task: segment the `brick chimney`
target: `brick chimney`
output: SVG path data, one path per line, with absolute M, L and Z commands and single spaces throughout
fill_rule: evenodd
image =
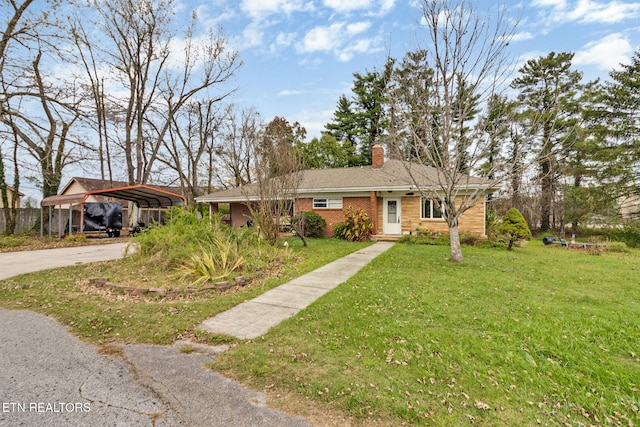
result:
M 375 144 L 372 148 L 372 169 L 382 169 L 384 165 L 384 148 L 380 145 L 379 144 Z

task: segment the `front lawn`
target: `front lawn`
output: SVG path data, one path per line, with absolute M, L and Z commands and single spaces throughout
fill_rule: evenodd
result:
M 197 326 L 204 320 L 285 282 L 359 249 L 367 244 L 351 243 L 334 239 L 310 239 L 309 248 L 303 248 L 299 239 L 291 239 L 288 243 L 290 264 L 281 265 L 279 270 L 270 270 L 263 275 L 257 274 L 252 284 L 242 288 L 235 288 L 220 294 L 214 292 L 193 297 L 164 298 L 160 297 L 137 298 L 126 295 L 110 294 L 101 290 L 88 289 L 79 285 L 85 278 L 104 277 L 115 283 L 148 287 L 162 287 L 171 288 L 179 284 L 172 271 L 165 268 L 163 262 L 136 256 L 122 260 L 75 266 L 28 274 L 0 281 L 0 307 L 11 309 L 27 309 L 54 317 L 84 340 L 96 344 L 106 344 L 110 342 L 168 344 L 181 337 L 210 342 L 233 341 L 227 337 L 214 336 L 197 331 Z
M 319 425 L 545 426 L 640 425 L 640 253 L 608 253 L 598 256 L 544 245 L 536 241 L 511 253 L 503 249 L 464 248 L 465 264 L 448 263 L 449 247 L 397 244 L 347 282 L 263 337 L 239 345 L 212 363 L 213 369 L 269 394 L 270 404 L 306 416 Z

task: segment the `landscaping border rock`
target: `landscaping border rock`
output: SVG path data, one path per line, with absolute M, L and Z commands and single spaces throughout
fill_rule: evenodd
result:
M 88 287 L 121 295 L 129 295 L 139 297 L 149 296 L 154 297 L 177 298 L 181 297 L 204 296 L 207 294 L 226 292 L 234 286 L 242 287 L 246 286 L 249 282 L 244 276 L 240 276 L 232 281 L 224 281 L 213 284 L 204 285 L 200 288 L 188 287 L 184 289 L 179 288 L 167 289 L 163 287 L 154 287 L 148 288 L 129 286 L 111 282 L 105 277 L 94 277 L 77 281 L 76 285 L 83 287 Z

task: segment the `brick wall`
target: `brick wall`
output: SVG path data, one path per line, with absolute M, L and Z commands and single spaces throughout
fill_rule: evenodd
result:
M 327 238 L 333 236 L 333 224 L 344 221 L 345 213 L 349 207 L 353 207 L 355 209 L 363 209 L 373 221 L 374 210 L 371 206 L 371 198 L 367 196 L 368 197 L 343 197 L 343 209 L 313 209 L 313 198 L 301 198 L 296 200 L 295 209 L 295 213 L 306 211 L 313 211 L 319 214 L 327 222 L 324 234 Z
M 420 197 L 402 197 L 402 228 L 403 232 L 411 231 L 415 232 L 416 228 L 420 228 L 435 232 L 448 232 L 448 227 L 444 219 L 424 220 L 420 218 L 421 212 Z M 464 213 L 461 218 L 459 224 L 459 232 L 473 234 L 484 236 L 485 226 L 485 216 L 483 199 L 480 199 L 475 205 Z M 462 201 L 462 197 L 458 197 L 458 203 Z
M 383 216 L 384 206 L 384 199 L 372 197 L 343 197 L 343 209 L 313 209 L 313 198 L 301 198 L 296 201 L 296 213 L 304 211 L 314 211 L 324 218 L 327 224 L 325 231 L 325 236 L 329 237 L 333 235 L 333 224 L 344 221 L 345 212 L 350 206 L 356 209 L 363 209 L 373 221 L 375 226 L 374 234 L 384 234 L 384 220 Z M 448 232 L 448 227 L 444 219 L 424 220 L 420 218 L 421 212 L 420 197 L 410 196 L 402 196 L 401 200 L 402 206 L 402 233 L 415 232 L 417 228 L 425 229 L 435 232 Z M 484 236 L 485 228 L 485 215 L 483 199 L 480 199 L 477 204 L 462 215 L 459 226 L 460 232 Z M 461 201 L 462 197 L 457 198 Z

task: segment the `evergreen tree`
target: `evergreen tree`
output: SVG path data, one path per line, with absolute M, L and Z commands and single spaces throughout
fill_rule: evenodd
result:
M 302 154 L 304 162 L 306 168 L 318 169 L 331 168 L 337 168 L 349 166 L 353 162 L 354 150 L 348 141 L 341 142 L 331 135 L 327 133 L 323 133 L 321 138 L 314 138 L 309 142 L 298 141 L 296 145 Z
M 363 164 L 371 164 L 371 149 L 376 143 L 380 143 L 381 136 L 383 135 L 388 125 L 386 110 L 385 94 L 393 72 L 394 60 L 389 57 L 382 71 L 375 70 L 362 75 L 358 73 L 354 73 L 355 79 L 353 89 L 355 96 L 354 102 L 356 106 L 356 127 L 359 140 L 358 148 Z
M 347 142 L 353 147 L 356 155 L 351 157 L 349 166 L 366 165 L 371 164 L 371 146 L 381 142 L 381 137 L 385 132 L 388 124 L 385 100 L 384 96 L 392 74 L 394 61 L 389 58 L 383 71 L 369 71 L 364 74 L 354 73 L 353 96 L 351 100 L 344 94 L 340 98 L 332 121 L 325 126 L 328 134 L 340 141 Z
M 519 71 L 519 75 L 512 83 L 513 88 L 519 90 L 518 100 L 524 109 L 526 132 L 534 138 L 537 143 L 537 162 L 539 169 L 541 184 L 541 231 L 550 230 L 552 214 L 555 222 L 554 202 L 558 191 L 560 174 L 562 173 L 560 165 L 563 152 L 575 139 L 576 114 L 578 105 L 577 94 L 580 89 L 581 72 L 571 70 L 574 53 L 550 53 L 545 57 L 529 60 Z
M 609 73 L 612 79 L 606 86 L 606 94 L 605 102 L 608 108 L 608 119 L 611 142 L 608 146 L 607 154 L 615 159 L 616 171 L 611 172 L 618 172 L 619 195 L 629 195 L 638 193 L 637 187 L 640 180 L 640 117 L 640 50 L 634 54 L 630 64 L 623 64 L 621 70 Z
M 512 250 L 515 243 L 520 240 L 527 240 L 532 238 L 531 232 L 522 214 L 515 208 L 510 208 L 504 216 L 502 223 L 498 227 L 498 231 L 507 237 L 508 241 L 508 250 Z

